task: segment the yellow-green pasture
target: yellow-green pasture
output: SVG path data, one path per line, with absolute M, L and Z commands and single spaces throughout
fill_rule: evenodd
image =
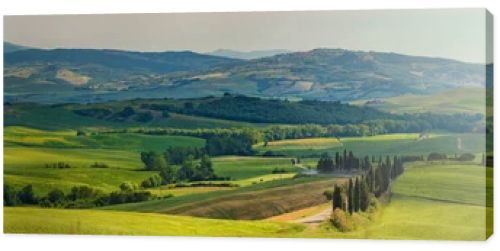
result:
M 382 155 L 426 155 L 432 152 L 436 152 L 450 154 L 458 154 L 467 152 L 474 153 L 485 152 L 486 135 L 477 133 L 458 134 L 442 133 L 431 133 L 424 137 L 419 134 L 413 133 L 401 133 L 397 134 L 391 134 L 361 137 L 344 137 L 339 140 L 335 138 L 320 138 L 300 139 L 286 140 L 271 142 L 266 146 L 261 142 L 253 147 L 261 153 L 271 151 L 277 154 L 284 154 L 290 156 L 303 156 L 318 155 L 324 152 L 334 153 L 335 151 L 352 150 L 356 156 L 373 155 L 377 156 Z

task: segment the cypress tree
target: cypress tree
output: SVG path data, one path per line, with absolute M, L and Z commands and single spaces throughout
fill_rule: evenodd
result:
M 360 210 L 362 211 L 366 211 L 368 207 L 369 203 L 369 195 L 370 193 L 369 188 L 366 182 L 367 181 L 361 181 L 360 184 Z
M 356 177 L 354 187 L 354 210 L 355 212 L 359 212 L 360 210 L 360 197 L 361 193 L 360 189 L 360 185 L 358 177 Z
M 351 152 L 353 151 L 349 151 L 348 160 L 348 169 L 350 170 L 354 168 L 355 168 L 354 157 L 353 153 Z
M 340 187 L 335 184 L 334 187 L 332 202 L 333 204 L 333 210 L 335 210 L 337 208 L 342 208 L 341 187 Z
M 336 169 L 340 169 L 340 156 L 339 152 L 336 152 L 335 157 L 335 163 Z
M 343 156 L 343 164 L 342 169 L 346 169 L 346 165 L 348 161 L 347 160 L 347 153 L 346 149 L 344 149 Z
M 352 214 L 354 209 L 354 192 L 352 179 L 349 179 L 348 194 L 348 210 L 350 214 Z

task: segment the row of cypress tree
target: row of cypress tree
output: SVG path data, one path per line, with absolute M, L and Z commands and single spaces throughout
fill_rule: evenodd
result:
M 366 211 L 369 206 L 371 198 L 383 196 L 381 195 L 390 190 L 390 185 L 392 181 L 404 172 L 403 161 L 401 157 L 395 156 L 392 159 L 387 155 L 385 161 L 379 160 L 375 167 L 369 162 L 368 169 L 364 171 L 364 175 L 358 176 L 354 178 L 350 178 L 348 184 L 340 185 L 335 184 L 332 196 L 333 210 L 338 208 L 350 213 L 362 211 Z

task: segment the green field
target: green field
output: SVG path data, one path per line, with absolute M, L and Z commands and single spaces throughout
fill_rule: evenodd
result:
M 477 113 L 486 114 L 486 92 L 484 88 L 458 88 L 452 90 L 430 95 L 406 95 L 384 99 L 381 99 L 382 103 L 368 105 L 370 106 L 385 111 L 393 113 L 420 113 L 424 112 L 443 113 Z M 368 100 L 360 100 L 353 102 L 353 104 L 364 105 Z
M 326 138 L 315 138 L 269 142 L 265 148 L 261 143 L 254 146 L 258 153 L 268 151 L 288 155 L 286 157 L 238 156 L 221 156 L 212 158 L 214 172 L 220 176 L 229 176 L 236 187 L 182 187 L 175 188 L 161 187 L 148 190 L 160 197 L 171 193 L 174 197 L 137 203 L 120 204 L 92 210 L 72 210 L 19 207 L 15 208 L 4 208 L 5 232 L 17 233 L 119 234 L 142 235 L 254 236 L 269 237 L 302 237 L 398 239 L 451 239 L 480 240 L 486 238 L 485 228 L 491 232 L 491 226 L 486 226 L 486 217 L 492 214 L 492 201 L 485 198 L 492 195 L 492 169 L 486 169 L 472 162 L 427 162 L 408 164 L 404 174 L 393 183 L 391 201 L 374 220 L 349 233 L 341 233 L 323 225 L 313 228 L 298 224 L 269 222 L 260 220 L 326 203 L 323 192 L 331 188 L 335 182 L 345 182 L 345 174 L 321 175 L 314 177 L 292 178 L 303 169 L 316 166 L 317 158 L 308 156 L 329 152 L 352 150 L 356 156 L 369 155 L 426 155 L 430 152 L 440 152 L 452 155 L 468 152 L 478 155 L 485 150 L 485 134 L 457 134 L 443 133 L 430 133 L 427 138 L 419 139 L 419 134 L 391 134 L 366 137 Z M 36 195 L 44 197 L 50 189 L 59 188 L 66 192 L 75 186 L 86 185 L 107 192 L 116 191 L 122 182 L 137 184 L 157 172 L 143 171 L 143 164 L 140 160 L 140 152 L 148 150 L 162 151 L 170 146 L 204 146 L 204 139 L 184 136 L 150 135 L 130 133 L 77 136 L 75 129 L 42 130 L 18 126 L 4 127 L 4 183 L 18 187 L 32 184 Z M 46 168 L 45 164 L 63 161 L 71 165 L 68 169 Z M 300 165 L 292 166 L 291 157 L 302 156 Z M 91 168 L 94 162 L 105 163 L 109 168 Z M 285 169 L 287 173 L 271 174 L 275 168 Z
M 341 233 L 327 227 L 310 228 L 297 224 L 262 221 L 243 221 L 217 220 L 149 213 L 90 210 L 69 210 L 30 208 L 4 208 L 5 233 L 41 233 L 96 234 L 165 235 L 237 236 L 328 238 L 410 239 L 469 240 L 484 240 L 492 230 L 491 226 L 486 224 L 487 218 L 492 216 L 492 207 L 486 207 L 486 194 L 492 191 L 492 169 L 486 169 L 477 165 L 448 162 L 444 163 L 417 163 L 407 166 L 406 171 L 393 185 L 391 201 L 374 221 L 351 232 Z
M 321 197 L 308 198 L 311 191 L 301 192 L 305 195 L 297 194 L 306 200 L 306 204 L 310 203 L 314 204 L 323 202 L 324 197 L 322 193 L 334 184 L 336 177 L 329 176 L 321 177 L 290 179 L 277 179 L 239 188 L 226 190 L 217 190 L 205 193 L 197 193 L 171 198 L 164 200 L 157 200 L 142 202 L 116 205 L 105 207 L 105 209 L 124 211 L 149 212 L 159 212 L 174 211 L 180 208 L 196 208 L 192 205 L 202 204 L 206 207 L 209 203 L 217 208 L 216 204 L 222 201 L 230 201 L 234 199 L 240 200 L 241 197 L 244 203 L 249 203 L 254 204 L 266 200 L 266 193 L 272 194 L 279 193 L 280 195 L 287 194 L 287 192 L 301 190 L 308 187 L 316 194 L 313 196 L 321 195 Z M 273 210 L 277 210 L 282 213 L 288 210 L 287 208 L 297 206 L 287 201 L 285 197 L 275 202 L 278 203 L 285 201 L 283 208 L 277 208 L 272 205 L 267 205 Z M 225 209 L 219 209 L 221 213 L 232 208 L 238 208 L 245 204 L 239 202 Z M 259 214 L 259 212 L 250 212 L 250 214 Z M 307 207 L 300 204 L 300 207 Z M 184 213 L 180 211 L 176 213 Z
M 232 236 L 236 237 L 243 236 L 274 237 L 285 236 L 302 230 L 304 226 L 282 223 L 272 223 L 268 222 L 217 220 L 180 216 L 175 216 L 147 213 L 118 212 L 97 210 L 74 210 L 27 208 L 4 208 L 4 232 L 9 233 L 67 234 L 118 235 L 157 235 L 180 236 Z
M 143 164 L 140 160 L 140 152 L 151 150 L 161 152 L 171 146 L 190 146 L 203 147 L 205 140 L 198 138 L 184 136 L 148 135 L 132 133 L 77 136 L 74 130 L 63 130 L 49 131 L 22 127 L 13 126 L 4 128 L 4 183 L 18 187 L 32 184 L 37 195 L 44 195 L 50 190 L 56 187 L 68 192 L 73 186 L 88 185 L 106 192 L 115 191 L 121 183 L 126 182 L 138 184 L 155 173 L 143 171 Z M 231 182 L 243 186 L 280 179 L 291 178 L 300 168 L 292 166 L 289 158 L 274 158 L 226 156 L 212 159 L 216 175 L 231 177 Z M 182 195 L 197 191 L 202 193 L 201 189 L 193 189 L 188 192 L 184 189 L 154 191 L 155 194 L 172 194 Z M 44 164 L 50 164 L 61 161 L 68 163 L 73 168 L 63 169 L 46 168 Z M 289 173 L 281 174 L 272 174 L 273 168 L 283 168 Z M 90 167 L 96 162 L 105 163 L 109 168 L 94 168 Z
M 138 152 L 145 151 L 163 151 L 169 147 L 173 146 L 182 147 L 190 146 L 199 147 L 204 147 L 205 140 L 198 138 L 186 136 L 154 135 L 156 136 L 133 133 L 111 134 L 104 134 L 80 136 L 76 136 L 76 131 L 72 130 L 66 130 L 48 131 L 22 127 L 13 126 L 4 128 L 4 146 L 20 146 L 33 147 L 56 148 L 70 149 L 74 148 L 85 149 L 113 149 L 126 150 Z
M 450 154 L 458 154 L 467 152 L 476 153 L 485 151 L 485 144 L 486 136 L 483 134 L 457 134 L 443 133 L 435 134 L 431 133 L 427 139 L 419 139 L 419 134 L 408 133 L 402 134 L 391 134 L 361 137 L 349 137 L 341 138 L 340 142 L 334 138 L 321 138 L 305 139 L 287 140 L 271 142 L 266 146 L 261 143 L 254 146 L 256 150 L 262 153 L 267 151 L 271 151 L 278 154 L 284 154 L 290 156 L 303 156 L 318 155 L 324 152 L 328 152 L 333 153 L 337 151 L 352 150 L 354 154 L 358 156 L 395 154 L 400 155 L 426 155 L 431 152 L 436 152 Z M 456 143 L 460 140 L 460 144 Z
M 55 187 L 67 192 L 74 186 L 87 185 L 108 192 L 116 190 L 119 185 L 124 182 L 130 182 L 134 184 L 138 184 L 155 173 L 142 171 L 143 165 L 140 159 L 140 152 L 148 150 L 161 151 L 170 146 L 204 146 L 204 140 L 197 138 L 181 136 L 152 136 L 137 134 L 119 134 L 84 136 L 76 136 L 76 132 L 69 130 L 47 131 L 22 127 L 5 127 L 4 132 L 4 183 L 20 187 L 32 183 L 36 194 L 43 195 Z M 68 169 L 46 168 L 45 165 L 63 161 L 72 167 Z M 94 168 L 90 166 L 97 162 L 105 163 L 109 168 Z
M 156 173 L 155 171 L 143 171 L 143 165 L 140 159 L 139 152 L 127 150 L 95 149 L 77 149 L 26 147 L 4 147 L 4 183 L 20 187 L 25 185 L 32 184 L 37 194 L 46 194 L 49 190 L 57 187 L 68 192 L 73 186 L 86 185 L 100 189 L 106 192 L 115 191 L 121 183 L 126 182 L 137 184 Z M 291 178 L 300 168 L 292 166 L 289 159 L 285 159 L 254 157 L 228 157 L 213 158 L 214 170 L 217 175 L 231 177 L 231 182 L 244 187 L 258 183 Z M 71 165 L 70 169 L 47 168 L 43 165 L 58 162 L 63 161 Z M 290 173 L 280 174 L 272 174 L 272 170 L 276 167 L 285 168 Z M 94 168 L 90 166 L 96 162 L 106 163 L 109 168 Z M 178 191 L 162 190 L 167 194 L 176 194 Z
M 382 215 L 369 225 L 348 233 L 341 233 L 334 230 L 322 229 L 318 231 L 300 233 L 306 236 L 345 238 L 401 239 L 428 239 L 451 240 L 485 240 L 492 232 L 492 225 L 487 225 L 487 221 L 492 222 L 492 200 L 486 200 L 487 194 L 492 193 L 493 172 L 491 168 L 485 168 L 475 164 L 462 164 L 449 162 L 447 163 L 416 163 L 408 166 L 404 174 L 393 184 L 391 201 L 383 210 Z

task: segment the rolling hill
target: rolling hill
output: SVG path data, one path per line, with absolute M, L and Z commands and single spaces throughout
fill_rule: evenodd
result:
M 3 48 L 4 54 L 7 53 L 23 50 L 31 49 L 33 48 L 29 47 L 12 43 L 8 42 L 4 42 L 3 44 Z
M 353 51 L 338 49 L 316 49 L 311 51 L 286 53 L 257 59 L 245 60 L 201 54 L 189 51 L 171 52 L 137 52 L 113 50 L 78 49 L 59 49 L 51 50 L 30 49 L 5 53 L 4 83 L 4 96 L 8 102 L 26 101 L 48 103 L 59 103 L 66 102 L 87 103 L 138 98 L 190 98 L 214 95 L 219 96 L 225 93 L 241 94 L 251 96 L 295 99 L 334 100 L 347 101 L 363 99 L 384 98 L 405 95 L 431 94 L 456 88 L 485 86 L 485 65 L 471 64 L 446 59 L 410 56 L 392 53 Z
M 265 50 L 243 51 L 238 51 L 226 49 L 220 49 L 209 53 L 207 54 L 211 55 L 232 58 L 248 60 L 274 56 L 280 54 L 289 53 L 292 51 L 276 49 L 277 50 Z

